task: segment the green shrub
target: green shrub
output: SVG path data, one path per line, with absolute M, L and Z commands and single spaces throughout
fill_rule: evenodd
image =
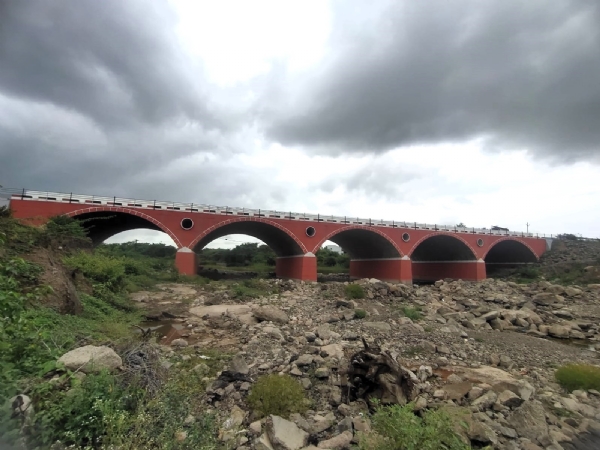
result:
M 80 384 L 75 378 L 70 380 L 73 387 L 68 391 L 61 390 L 51 383 L 41 383 L 34 388 L 33 399 L 36 404 L 35 426 L 36 432 L 33 438 L 33 442 L 38 445 L 47 446 L 59 440 L 64 444 L 88 448 L 97 448 L 101 445 L 120 444 L 131 419 L 125 400 L 125 393 L 113 375 L 106 373 L 87 375 Z M 65 383 L 68 375 L 63 375 Z
M 413 412 L 413 404 L 408 404 L 404 406 L 395 405 L 378 408 L 372 418 L 374 433 L 361 435 L 359 446 L 360 450 L 437 450 L 441 449 L 452 450 L 465 450 L 471 447 L 464 443 L 454 430 L 456 425 L 449 414 L 442 410 L 429 410 L 424 413 L 422 418 L 417 416 Z
M 272 414 L 288 418 L 290 413 L 302 413 L 307 409 L 306 400 L 302 386 L 293 378 L 288 375 L 271 374 L 260 377 L 252 387 L 252 391 L 247 398 L 248 405 L 262 417 Z
M 365 310 L 361 309 L 355 309 L 354 312 L 354 317 L 357 319 L 362 319 L 366 317 L 367 316 L 367 312 Z
M 63 236 L 68 237 L 86 238 L 87 234 L 80 221 L 71 217 L 64 215 L 60 215 L 51 218 L 46 224 L 46 231 L 49 236 L 55 237 L 59 237 Z
M 201 380 L 203 376 L 193 370 L 185 369 L 171 375 L 167 382 L 153 399 L 145 399 L 136 410 L 135 418 L 127 432 L 125 441 L 120 446 L 120 450 L 157 449 L 172 450 L 187 449 L 210 450 L 220 448 L 217 443 L 217 434 L 218 426 L 214 415 L 206 413 L 205 406 L 201 400 L 206 391 L 206 383 Z M 185 430 L 187 435 L 183 442 L 178 442 L 174 437 L 176 433 Z M 194 417 L 194 423 L 190 426 L 184 428 L 184 422 L 190 415 Z M 200 363 L 196 357 L 186 362 L 186 368 Z M 209 375 L 213 376 L 216 372 L 216 368 L 209 368 Z M 213 362 L 212 358 L 206 362 Z
M 362 286 L 357 284 L 349 284 L 345 286 L 345 296 L 351 299 L 361 299 L 365 297 L 365 292 Z
M 404 307 L 401 309 L 401 313 L 406 317 L 414 321 L 417 321 L 422 319 L 422 315 L 420 309 L 418 308 L 408 307 Z
M 586 364 L 568 364 L 558 368 L 555 373 L 555 377 L 558 383 L 564 388 L 570 392 L 574 390 L 581 389 L 585 390 L 592 389 L 600 390 L 600 367 Z
M 98 254 L 87 253 L 82 251 L 74 255 L 65 258 L 65 264 L 71 268 L 81 270 L 85 277 L 96 283 L 104 284 L 112 290 L 117 291 L 124 287 L 123 281 L 126 274 L 126 270 L 125 265 L 122 259 Z

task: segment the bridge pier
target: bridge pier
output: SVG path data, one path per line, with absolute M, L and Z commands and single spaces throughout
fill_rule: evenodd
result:
M 286 278 L 305 281 L 317 281 L 317 259 L 314 254 L 310 253 L 303 255 L 284 257 L 278 257 L 276 260 L 276 276 L 279 278 Z
M 187 275 L 197 275 L 198 265 L 197 258 L 197 254 L 192 250 L 186 247 L 181 247 L 183 248 L 178 249 L 176 254 L 175 263 L 177 269 L 180 274 Z
M 418 281 L 435 281 L 446 278 L 461 279 L 467 281 L 480 281 L 486 279 L 486 271 L 485 262 L 481 259 L 474 261 L 444 261 L 440 262 L 436 261 L 432 262 L 428 261 L 412 261 L 412 270 L 413 278 Z
M 356 259 L 350 261 L 350 279 L 374 278 L 388 282 L 399 282 L 407 284 L 412 284 L 412 271 L 411 260 L 407 255 L 401 258 L 369 259 Z

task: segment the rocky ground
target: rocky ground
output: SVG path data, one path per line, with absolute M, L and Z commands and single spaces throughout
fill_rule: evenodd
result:
M 428 286 L 393 285 L 375 280 L 359 280 L 367 295 L 364 299 L 348 300 L 344 295 L 344 283 L 309 283 L 275 280 L 265 281 L 277 294 L 247 301 L 232 298 L 225 289 L 185 285 L 163 285 L 158 292 L 140 292 L 133 297 L 152 319 L 168 319 L 174 327 L 158 329 L 165 357 L 175 361 L 193 349 L 200 354 L 205 347 L 218 348 L 236 354 L 228 368 L 207 388 L 206 401 L 222 418 L 221 438 L 239 449 L 291 449 L 313 446 L 320 448 L 348 448 L 361 432 L 369 432 L 366 402 L 357 397 L 349 371 L 352 356 L 364 349 L 363 339 L 374 353 L 398 365 L 395 381 L 409 385 L 396 395 L 415 402 L 417 409 L 439 405 L 467 412 L 469 426 L 463 433 L 473 446 L 503 449 L 600 449 L 600 393 L 594 390 L 565 393 L 554 380 L 554 368 L 569 361 L 600 365 L 600 284 L 564 287 L 544 281 L 526 285 L 490 279 L 483 282 L 440 281 Z M 275 416 L 258 421 L 244 401 L 258 376 L 270 373 L 287 373 L 299 380 L 314 404 L 305 415 L 292 415 L 291 422 Z M 421 319 L 410 320 L 415 311 L 420 309 Z M 356 310 L 364 310 L 367 316 L 359 319 Z M 383 400 L 391 394 L 383 388 Z M 202 371 L 202 363 L 194 369 Z

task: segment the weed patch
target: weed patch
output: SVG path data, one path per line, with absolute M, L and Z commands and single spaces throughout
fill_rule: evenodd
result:
M 259 378 L 252 388 L 252 391 L 247 398 L 248 405 L 262 417 L 272 414 L 288 418 L 291 413 L 302 413 L 307 409 L 306 398 L 302 386 L 294 379 L 288 375 L 270 374 Z
M 400 311 L 402 315 L 414 321 L 418 321 L 422 319 L 422 315 L 421 310 L 418 306 L 417 308 L 404 306 L 405 307 L 402 307 Z
M 352 299 L 361 299 L 365 297 L 365 292 L 362 286 L 358 284 L 349 284 L 344 287 L 346 297 Z
M 366 317 L 367 316 L 367 312 L 365 310 L 361 309 L 355 309 L 354 312 L 354 317 L 357 319 L 362 319 Z
M 558 383 L 569 392 L 579 389 L 587 390 L 590 389 L 600 389 L 600 367 L 586 364 L 568 364 L 558 368 L 555 373 L 555 377 Z
M 455 450 L 463 450 L 470 449 L 469 445 L 465 444 L 454 431 L 455 424 L 450 415 L 442 410 L 427 410 L 421 418 L 413 413 L 413 404 L 408 404 L 404 406 L 395 405 L 378 408 L 372 417 L 374 432 L 360 437 L 359 448 L 363 450 L 377 449 L 382 450 L 436 450 L 440 449 Z

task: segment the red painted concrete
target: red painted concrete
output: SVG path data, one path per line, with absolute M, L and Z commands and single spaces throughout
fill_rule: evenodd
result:
M 176 254 L 175 264 L 180 274 L 189 275 L 196 275 L 198 268 L 197 253 L 190 251 L 178 251 Z
M 471 281 L 479 281 L 486 278 L 485 263 L 476 261 L 471 261 L 467 262 L 412 262 L 412 271 L 413 279 L 425 281 L 435 281 L 446 278 L 461 279 Z
M 285 257 L 276 259 L 276 276 L 282 278 L 288 278 L 307 281 L 317 281 L 317 258 L 313 256 L 300 256 L 296 257 Z
M 375 278 L 383 281 L 394 282 L 412 283 L 412 269 L 410 260 L 394 259 L 381 259 L 379 260 L 351 260 L 349 274 L 352 279 Z
M 72 203 L 42 200 L 22 200 L 14 197 L 10 203 L 14 216 L 35 225 L 42 225 L 49 217 L 65 214 L 75 217 L 90 212 L 117 212 L 134 215 L 147 220 L 166 233 L 173 239 L 177 247 L 194 249 L 195 244 L 211 232 L 229 224 L 241 222 L 260 222 L 284 232 L 296 242 L 301 252 L 314 254 L 327 239 L 334 238 L 336 234 L 353 229 L 364 229 L 378 234 L 388 240 L 400 255 L 410 257 L 419 244 L 428 238 L 440 234 L 454 237 L 464 243 L 471 251 L 475 259 L 483 259 L 495 244 L 508 239 L 519 242 L 527 246 L 538 259 L 546 251 L 546 240 L 537 238 L 436 231 L 423 229 L 378 226 L 352 225 L 342 223 L 305 221 L 272 217 L 251 217 L 240 215 L 168 210 L 155 210 L 151 208 L 114 206 Z M 402 260 L 398 263 L 385 263 L 381 260 L 367 264 L 359 261 L 351 262 L 351 272 L 360 275 L 364 274 L 375 278 L 405 281 L 414 278 L 437 279 L 447 277 L 479 280 L 485 278 L 485 264 L 473 264 L 473 267 L 460 263 L 445 263 L 411 264 L 411 260 Z M 308 280 L 316 280 L 316 258 L 289 258 L 297 261 L 285 261 L 279 258 L 277 275 Z M 193 273 L 191 256 L 178 256 L 176 260 L 178 268 L 185 273 Z M 187 231 L 180 226 L 182 218 L 191 218 L 195 225 Z M 307 236 L 305 229 L 310 226 L 316 229 L 314 236 Z M 406 243 L 402 238 L 402 233 L 409 233 L 410 239 Z M 483 240 L 482 247 L 477 244 L 478 238 Z

